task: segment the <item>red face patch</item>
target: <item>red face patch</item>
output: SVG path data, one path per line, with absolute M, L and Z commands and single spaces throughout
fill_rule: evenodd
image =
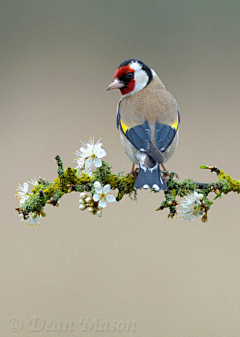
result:
M 127 83 L 127 86 L 120 89 L 122 95 L 128 94 L 129 93 L 134 90 L 135 86 L 135 80 L 133 79 Z
M 134 73 L 135 71 L 134 69 L 130 68 L 130 67 L 128 64 L 127 66 L 123 66 L 116 71 L 114 76 L 114 80 L 117 76 L 120 80 L 124 79 L 124 75 L 125 75 L 130 72 Z M 126 86 L 120 89 L 122 95 L 128 94 L 129 93 L 134 90 L 135 86 L 135 81 L 133 77 L 131 80 L 126 82 L 123 80 L 126 85 Z
M 129 72 L 134 72 L 134 70 L 130 68 L 130 66 L 128 65 L 126 66 L 122 66 L 121 68 L 117 69 L 116 73 L 115 71 L 114 80 L 116 77 L 120 78 Z

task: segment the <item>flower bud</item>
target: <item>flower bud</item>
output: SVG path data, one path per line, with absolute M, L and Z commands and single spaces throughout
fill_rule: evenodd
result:
M 88 207 L 88 212 L 91 212 L 92 213 L 94 209 L 92 208 L 94 207 Z
M 100 211 L 97 211 L 97 215 L 98 217 L 102 217 L 102 210 L 98 210 Z
M 85 192 L 81 192 L 83 193 L 80 193 L 80 198 L 82 199 L 86 199 L 87 195 Z
M 199 200 L 203 200 L 203 196 L 204 198 L 203 194 L 198 194 L 197 199 Z
M 204 216 L 203 214 L 202 220 L 201 218 L 202 222 L 204 222 L 204 223 L 208 221 L 208 218 L 206 214 Z
M 86 199 L 86 203 L 89 204 L 93 203 L 93 201 L 92 197 L 87 197 Z
M 79 209 L 83 211 L 84 210 L 86 209 L 86 206 L 82 204 L 80 204 L 79 207 Z
M 80 198 L 79 201 L 80 204 L 85 204 L 85 200 L 84 200 Z

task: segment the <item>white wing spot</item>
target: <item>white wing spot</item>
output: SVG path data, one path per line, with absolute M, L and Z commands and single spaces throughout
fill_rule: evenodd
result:
M 154 190 L 159 191 L 160 189 L 160 187 L 156 184 L 155 183 L 152 187 Z

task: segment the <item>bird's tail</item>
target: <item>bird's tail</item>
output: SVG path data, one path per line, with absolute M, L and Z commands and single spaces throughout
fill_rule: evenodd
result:
M 160 171 L 159 165 L 157 162 L 152 168 L 145 167 L 145 166 L 140 164 L 139 169 L 138 175 L 134 185 L 135 190 L 139 189 L 144 188 L 144 189 L 151 188 L 156 191 L 165 190 L 167 190 L 167 187 L 161 176 Z

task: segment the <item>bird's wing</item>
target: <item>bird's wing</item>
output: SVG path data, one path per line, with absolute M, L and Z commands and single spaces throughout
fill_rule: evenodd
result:
M 140 125 L 136 125 L 133 127 L 127 127 L 123 122 L 119 111 L 118 109 L 117 120 L 117 126 L 131 143 L 132 143 L 134 147 L 138 149 L 139 151 L 144 152 L 156 162 L 160 163 L 161 165 L 164 161 L 164 157 L 161 152 L 151 140 L 151 134 L 149 122 L 147 121 Z
M 161 124 L 156 122 L 155 127 L 155 140 L 157 148 L 162 152 L 166 151 L 166 150 L 171 144 L 175 136 L 179 126 L 180 122 L 180 114 L 178 109 L 177 119 L 176 122 L 171 125 Z
M 151 134 L 149 122 L 147 121 L 140 125 L 136 125 L 132 127 L 126 126 L 122 121 L 119 109 L 118 108 L 117 117 L 117 126 L 131 143 L 139 150 L 146 153 L 150 157 L 155 161 L 161 164 L 164 162 L 164 157 L 162 153 L 170 146 L 175 136 L 179 126 L 180 120 L 180 114 L 178 109 L 177 119 L 176 122 L 171 125 L 162 124 L 156 122 L 155 127 L 155 141 L 156 145 L 152 142 L 151 138 Z

